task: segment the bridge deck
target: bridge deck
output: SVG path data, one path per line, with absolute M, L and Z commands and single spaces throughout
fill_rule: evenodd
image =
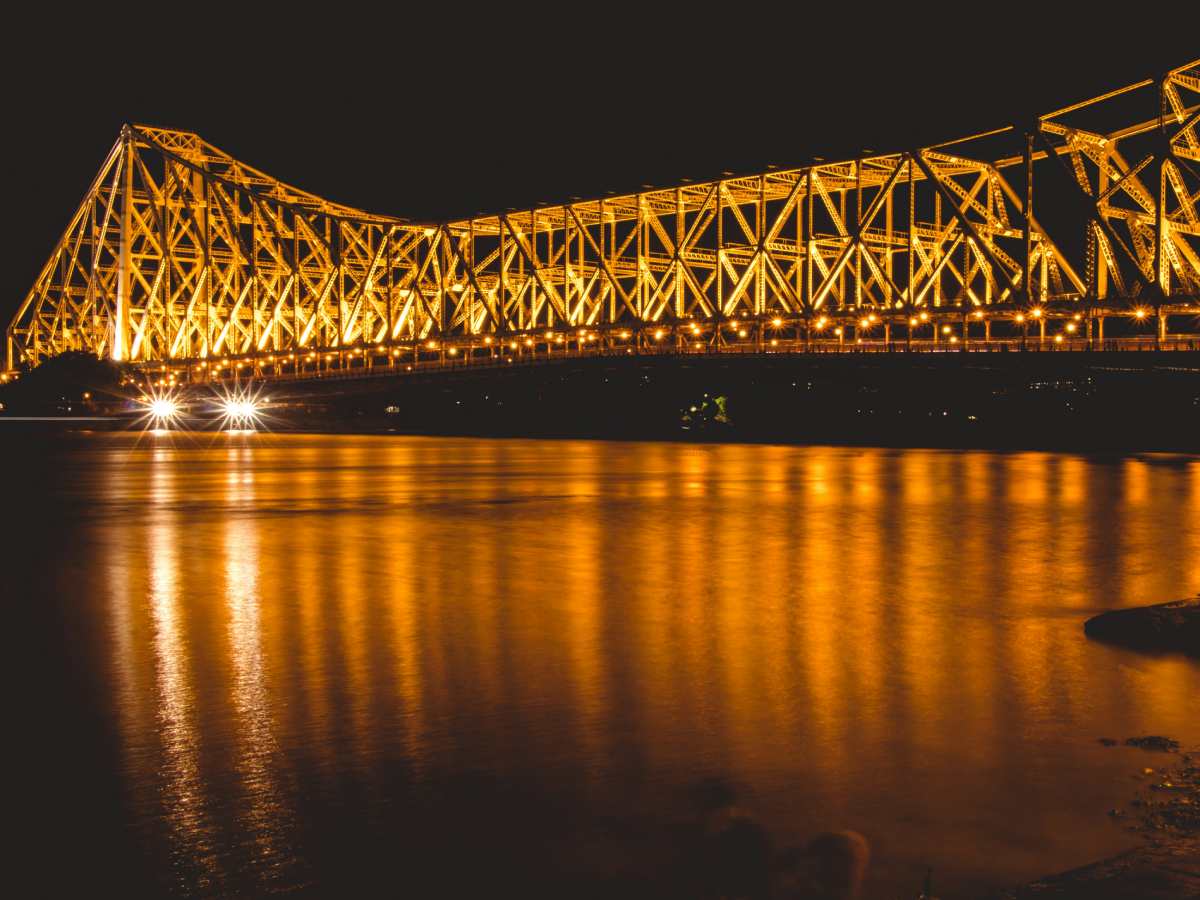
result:
M 967 354 L 1064 354 L 1082 357 L 1091 354 L 1114 353 L 1130 354 L 1172 352 L 1200 353 L 1200 332 L 1163 338 L 1143 337 L 1104 339 L 1071 338 L 1059 341 L 1039 337 L 956 340 L 831 340 L 773 339 L 763 342 L 749 341 L 737 344 L 685 343 L 671 344 L 597 339 L 564 347 L 542 341 L 528 347 L 518 342 L 516 347 L 484 345 L 366 354 L 357 351 L 317 354 L 314 359 L 281 357 L 269 363 L 263 358 L 210 366 L 202 362 L 183 365 L 158 364 L 144 367 L 143 372 L 153 386 L 163 387 L 251 380 L 279 383 L 397 377 L 561 364 L 581 360 L 619 358 L 781 357 L 818 356 Z

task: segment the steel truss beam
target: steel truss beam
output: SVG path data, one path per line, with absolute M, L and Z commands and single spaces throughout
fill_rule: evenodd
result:
M 493 336 L 498 341 L 552 329 L 638 330 L 694 322 L 783 320 L 805 329 L 870 313 L 887 321 L 925 312 L 939 317 L 1060 307 L 1103 315 L 1153 307 L 1159 312 L 1189 308 L 1200 294 L 1200 59 L 1168 73 L 1040 117 L 1024 128 L 1010 126 L 941 145 L 609 197 L 445 223 L 416 223 L 338 205 L 281 183 L 189 133 L 126 125 L 7 331 L 8 370 L 72 349 L 142 364 L 380 351 Z M 723 340 L 719 326 L 705 340 Z

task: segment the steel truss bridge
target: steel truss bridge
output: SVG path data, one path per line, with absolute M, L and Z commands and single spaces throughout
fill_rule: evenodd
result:
M 191 134 L 141 125 L 125 126 L 7 330 L 8 373 L 66 351 L 82 349 L 190 383 L 247 375 L 294 378 L 366 370 L 542 360 L 557 354 L 831 350 L 881 346 L 913 349 L 1122 345 L 1196 346 L 1200 288 L 1200 59 L 1166 73 L 1018 124 L 929 147 L 801 166 L 443 223 L 419 223 L 342 206 L 277 181 Z

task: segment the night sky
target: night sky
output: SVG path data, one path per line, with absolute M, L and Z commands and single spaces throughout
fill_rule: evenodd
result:
M 761 13 L 739 2 L 722 18 L 694 13 L 687 26 L 641 12 L 563 4 L 536 22 L 505 7 L 503 16 L 480 14 L 464 3 L 418 21 L 323 7 L 324 22 L 196 12 L 188 21 L 73 19 L 68 26 L 10 22 L 1 62 L 6 93 L 8 217 L 0 313 L 5 323 L 28 289 L 125 120 L 195 131 L 243 161 L 306 190 L 375 212 L 436 220 L 694 180 L 780 165 L 923 145 L 1023 118 L 1170 68 L 1200 53 L 1194 27 L 1133 23 L 1090 28 L 1083 16 L 1068 29 L 1001 18 L 983 27 L 975 14 L 956 38 L 923 7 L 904 23 L 873 19 L 867 8 L 845 4 L 822 22 Z M 995 15 L 998 7 L 979 4 L 975 12 Z

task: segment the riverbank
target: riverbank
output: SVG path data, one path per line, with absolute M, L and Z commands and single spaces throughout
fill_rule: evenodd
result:
M 1183 900 L 1200 897 L 1200 839 L 1177 838 L 1161 840 L 1093 864 L 1032 883 L 1016 890 L 1006 891 L 994 896 L 994 900 Z
M 1110 452 L 1151 451 L 1200 452 L 1200 434 L 1192 425 L 1200 400 L 1200 353 L 1096 354 L 937 354 L 913 358 L 904 354 L 780 355 L 566 359 L 543 365 L 364 375 L 301 381 L 261 382 L 262 428 L 297 432 L 681 441 Z M 134 392 L 100 404 L 101 391 L 81 374 L 72 390 L 48 373 L 46 390 L 36 390 L 40 369 L 0 394 L 5 416 L 115 415 L 114 428 L 137 420 L 143 411 Z M 198 431 L 221 427 L 220 398 L 235 386 L 231 382 L 177 388 L 178 428 Z
M 1110 817 L 1126 823 L 1130 831 L 1144 836 L 1146 844 L 1100 861 L 992 895 L 989 900 L 1176 900 L 1200 897 L 1200 752 L 1179 754 L 1174 742 L 1161 737 L 1127 739 L 1125 745 L 1140 746 L 1149 753 L 1170 754 L 1171 764 L 1142 767 L 1143 787 L 1125 808 L 1110 810 Z
M 1200 399 L 1200 363 L 1174 358 L 1109 359 L 1102 354 L 1084 359 L 950 355 L 919 361 L 895 356 L 696 358 L 574 360 L 553 366 L 423 376 L 419 378 L 310 385 L 304 398 L 272 389 L 272 400 L 294 403 L 296 427 L 495 436 L 603 438 L 718 442 L 1098 451 L 1154 450 L 1200 452 L 1200 437 L 1190 425 Z

